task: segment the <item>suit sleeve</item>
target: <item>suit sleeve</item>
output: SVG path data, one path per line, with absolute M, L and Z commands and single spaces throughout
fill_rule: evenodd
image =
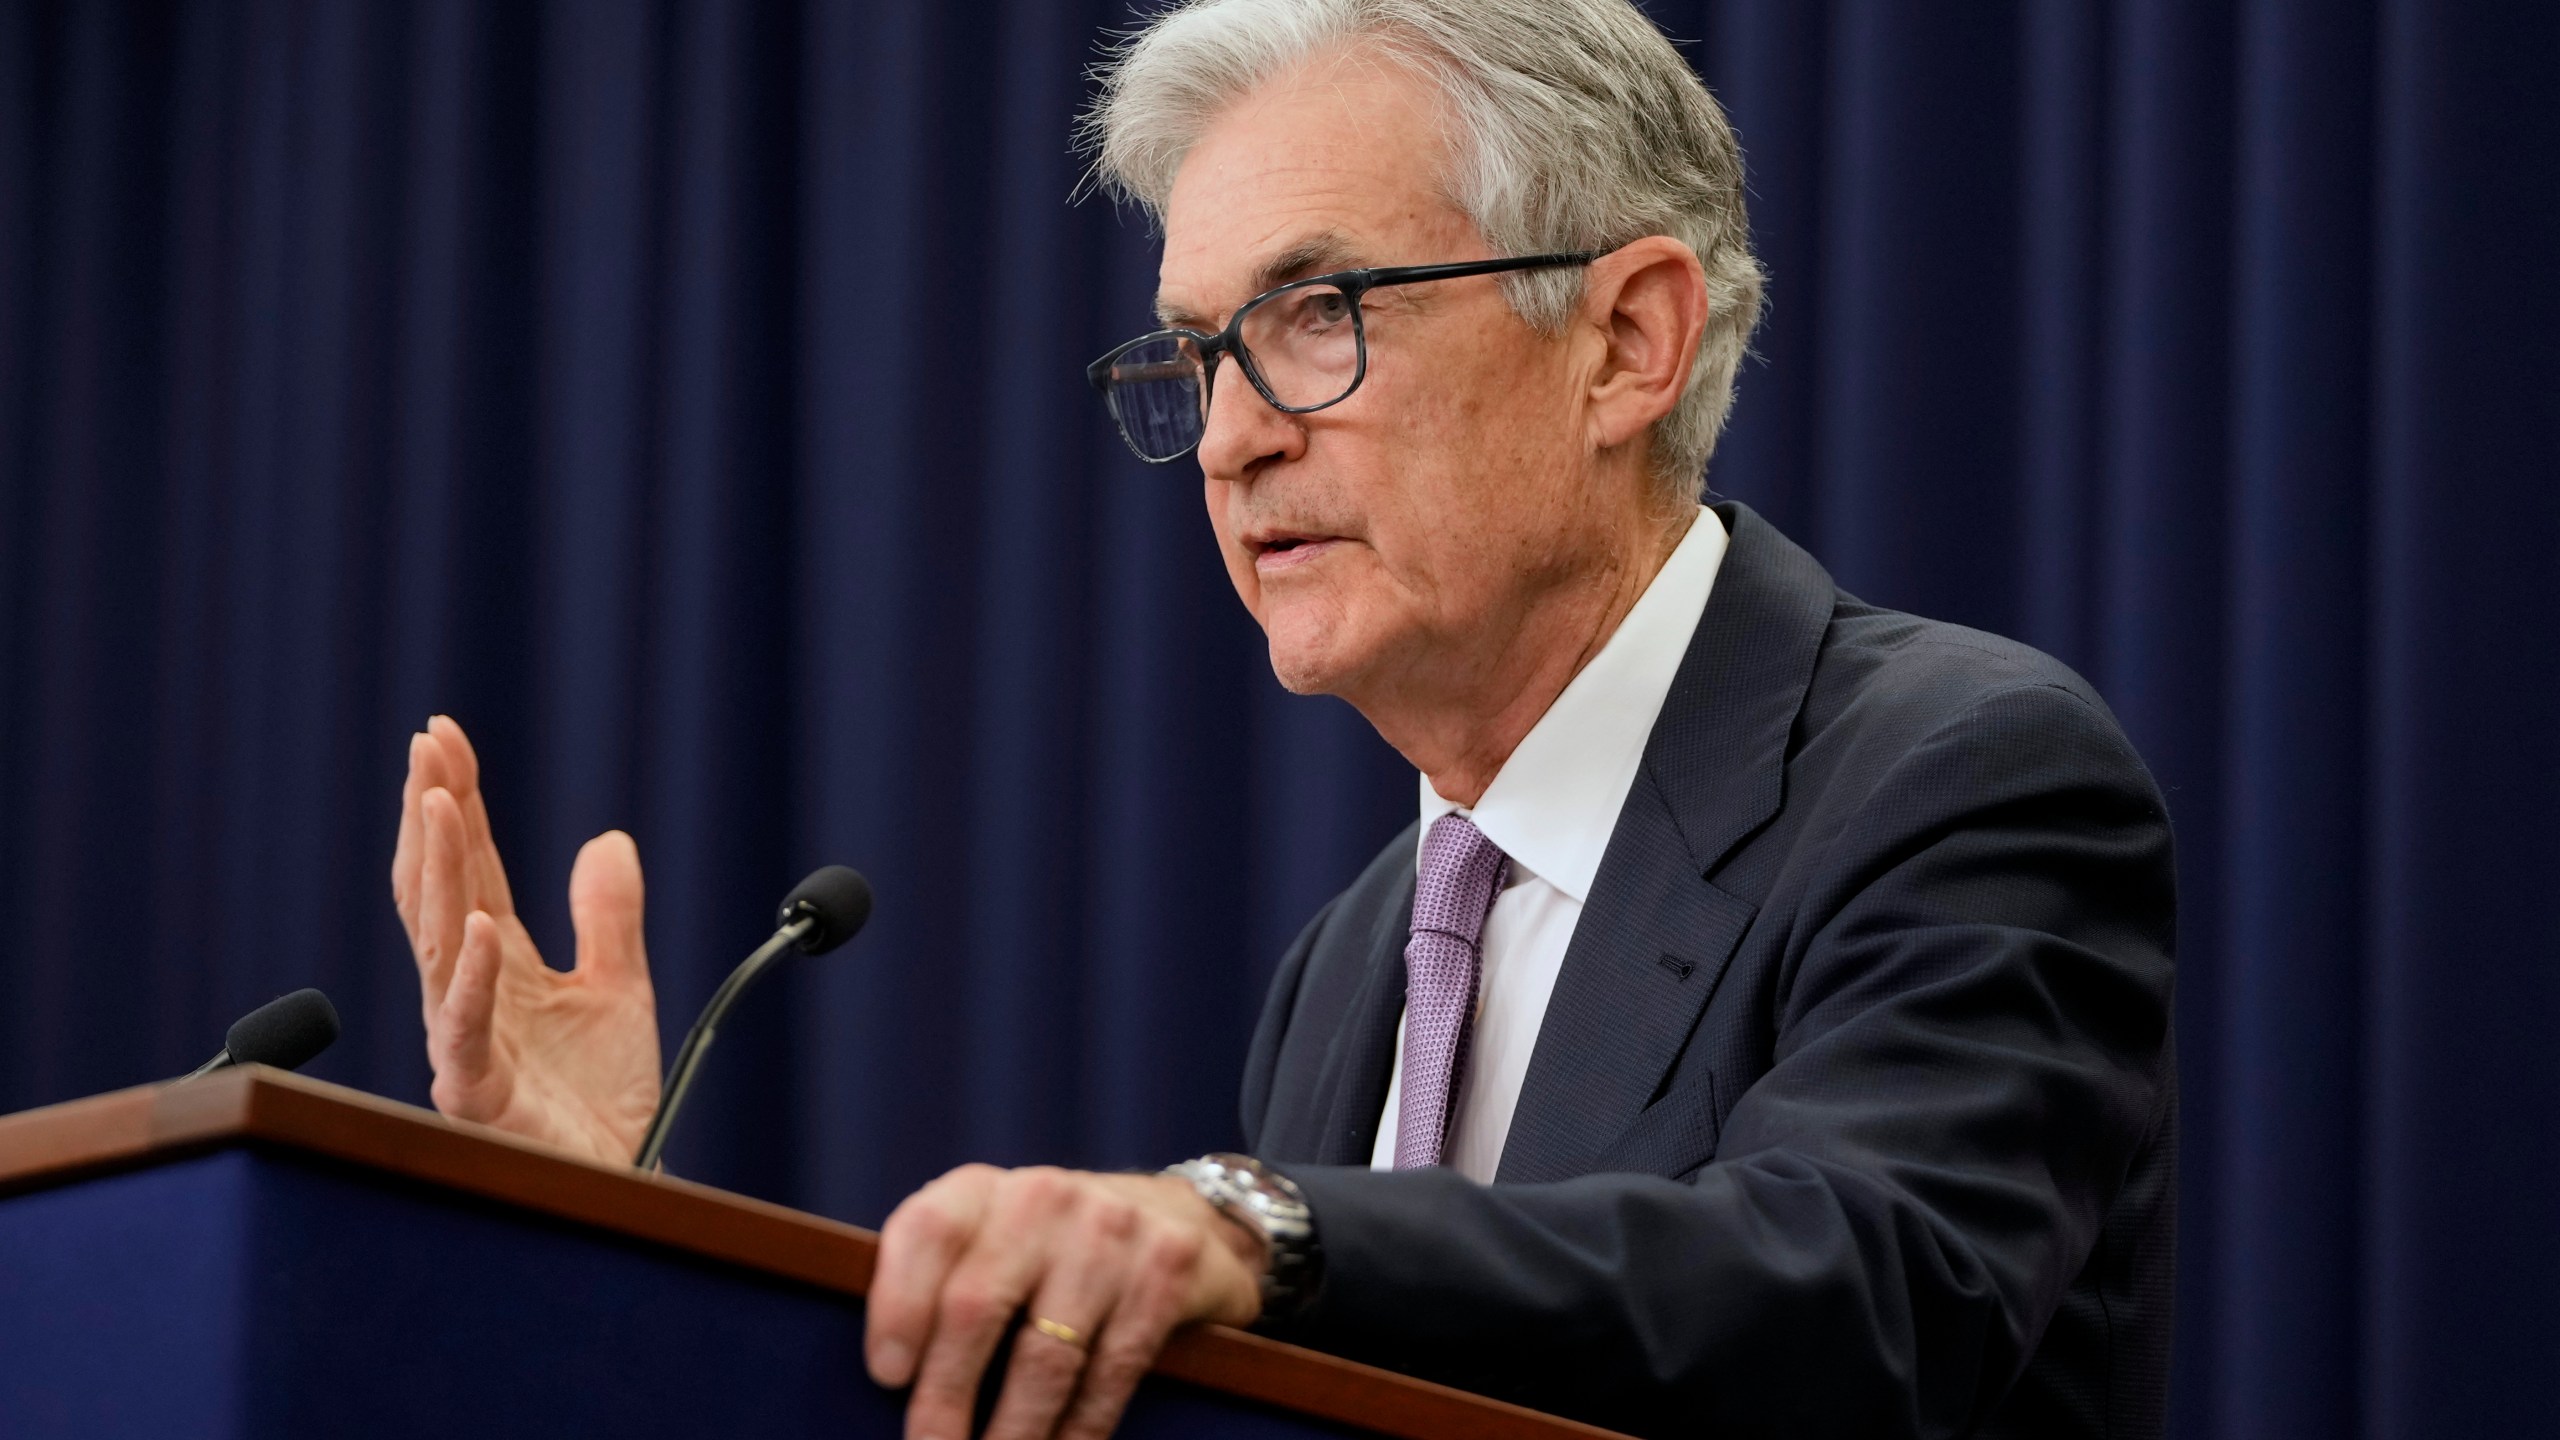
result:
M 1811 870 L 1775 980 L 1772 1064 L 1731 1106 L 1715 1160 L 1686 1181 L 1615 1173 L 1531 1186 L 1481 1186 L 1445 1170 L 1384 1174 L 1336 1167 L 1284 1166 L 1309 1195 L 1327 1262 L 1324 1291 L 1290 1338 L 1641 1434 L 1934 1436 L 1964 1434 L 2006 1394 L 2094 1243 L 2104 1214 L 2164 1108 L 2172 966 L 2172 860 L 2167 822 L 2149 777 L 2105 716 L 2070 690 L 2035 684 L 1988 695 L 1892 761 Z

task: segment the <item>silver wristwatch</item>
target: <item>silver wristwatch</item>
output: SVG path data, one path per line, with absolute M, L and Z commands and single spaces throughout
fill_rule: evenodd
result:
M 1310 1208 L 1297 1184 L 1251 1157 L 1229 1153 L 1212 1153 L 1165 1168 L 1164 1174 L 1183 1178 L 1222 1215 L 1256 1233 L 1267 1243 L 1270 1259 L 1261 1283 L 1264 1318 L 1285 1320 L 1304 1311 L 1314 1298 L 1322 1276 L 1322 1256 Z

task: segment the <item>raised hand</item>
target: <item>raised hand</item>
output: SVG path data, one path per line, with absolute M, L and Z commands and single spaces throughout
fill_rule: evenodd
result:
M 600 835 L 582 847 L 570 877 L 570 905 L 577 942 L 576 968 L 564 973 L 546 966 L 515 910 L 480 789 L 478 759 L 458 723 L 440 715 L 412 739 L 392 881 L 393 895 L 418 965 L 435 1104 L 446 1115 L 486 1123 L 610 1162 L 630 1162 L 657 1103 L 660 1083 L 658 1038 L 642 930 L 643 884 L 635 843 L 619 830 Z

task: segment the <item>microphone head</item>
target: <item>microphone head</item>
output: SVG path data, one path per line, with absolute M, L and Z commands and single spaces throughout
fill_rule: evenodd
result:
M 796 945 L 801 952 L 814 955 L 824 953 L 850 940 L 864 926 L 872 910 L 873 894 L 870 884 L 860 873 L 846 866 L 834 865 L 819 869 L 800 882 L 782 903 L 778 923 L 785 926 L 806 915 L 817 923 Z
M 326 996 L 317 988 L 305 988 L 271 1001 L 239 1019 L 226 1034 L 226 1050 L 234 1064 L 263 1064 L 294 1071 L 324 1051 L 338 1038 L 341 1027 L 339 1016 Z

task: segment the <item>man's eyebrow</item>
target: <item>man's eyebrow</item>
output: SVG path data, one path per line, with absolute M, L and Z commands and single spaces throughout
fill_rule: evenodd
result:
M 1328 231 L 1303 239 L 1277 254 L 1257 269 L 1254 281 L 1256 293 L 1314 274 L 1351 267 L 1355 253 L 1349 241 L 1337 233 Z
M 1353 267 L 1357 253 L 1349 240 L 1336 232 L 1326 231 L 1299 240 L 1256 267 L 1251 283 L 1251 293 L 1256 294 L 1307 276 Z M 1159 322 L 1169 328 L 1215 329 L 1206 319 L 1159 296 L 1155 310 Z

